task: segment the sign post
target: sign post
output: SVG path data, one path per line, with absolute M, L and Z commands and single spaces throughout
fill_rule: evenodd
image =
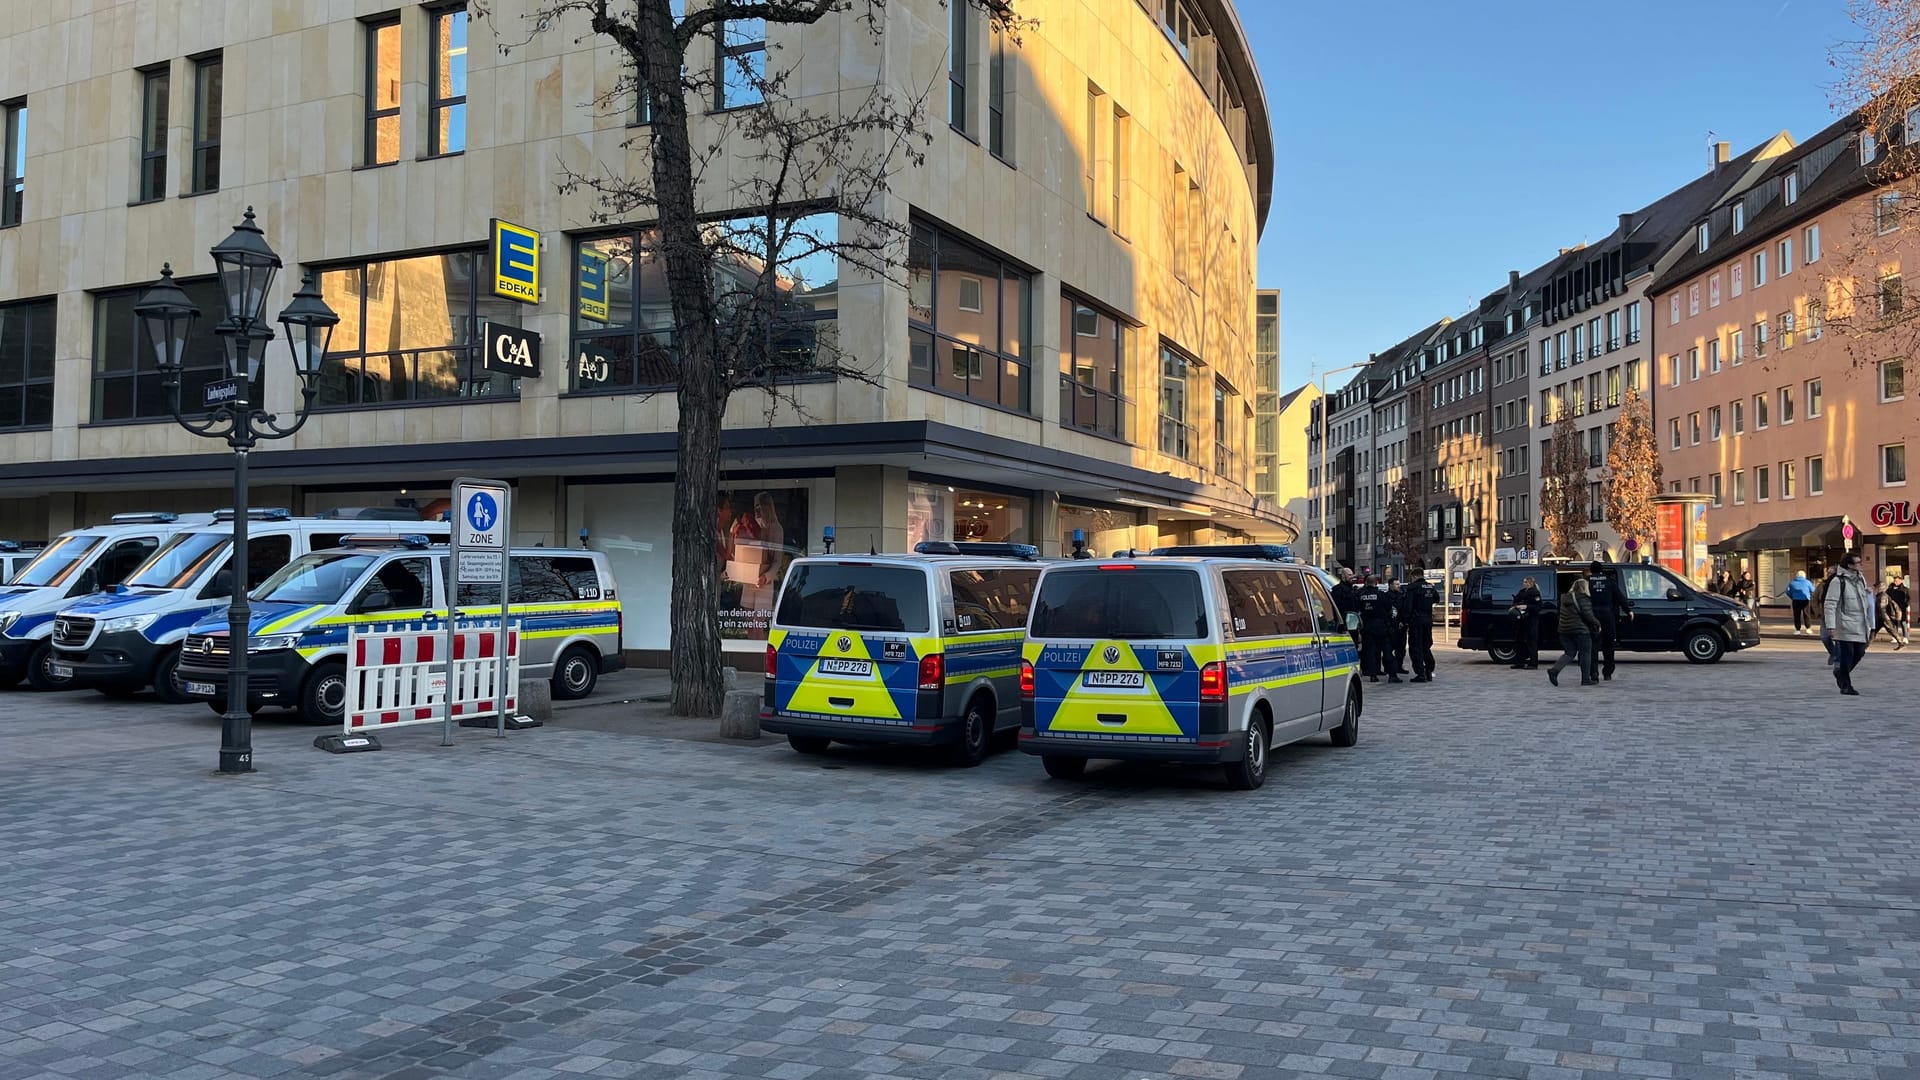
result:
M 456 478 L 452 494 L 453 529 L 450 538 L 450 579 L 447 583 L 447 656 L 452 657 L 459 586 L 498 584 L 500 591 L 498 657 L 506 657 L 509 616 L 507 539 L 510 528 L 511 487 L 504 481 L 470 478 Z M 497 709 L 497 737 L 504 737 L 506 701 L 505 667 L 498 678 Z M 450 705 L 453 696 L 451 684 L 445 699 L 443 745 L 452 745 L 453 712 Z
M 1451 626 L 1452 604 L 1454 593 L 1463 591 L 1467 572 L 1473 567 L 1474 549 L 1466 546 L 1448 546 L 1445 553 L 1445 576 L 1443 596 L 1443 639 L 1446 639 L 1446 628 Z M 1461 606 L 1461 617 L 1464 621 L 1464 602 Z M 1453 634 L 1453 639 L 1457 641 L 1459 630 Z
M 1851 522 L 1850 516 L 1843 516 L 1841 529 L 1845 550 L 1851 551 L 1857 531 Z

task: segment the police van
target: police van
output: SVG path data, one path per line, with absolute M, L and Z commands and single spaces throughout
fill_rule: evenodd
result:
M 174 676 L 187 628 L 211 614 L 224 614 L 232 596 L 232 510 L 216 512 L 215 523 L 175 533 L 117 588 L 80 599 L 59 611 L 53 627 L 51 667 L 55 675 L 112 696 L 131 695 L 150 685 L 164 703 L 188 701 Z M 254 589 L 300 554 L 336 547 L 348 534 L 394 537 L 411 533 L 446 538 L 449 526 L 444 522 L 424 522 L 408 510 L 406 520 L 382 513 L 379 520 L 341 520 L 335 517 L 294 518 L 285 508 L 255 508 L 248 513 L 248 590 Z
M 313 552 L 292 561 L 253 592 L 248 651 L 249 712 L 268 707 L 294 707 L 311 723 L 339 724 L 345 709 L 348 632 L 354 625 L 385 624 L 445 627 L 449 581 L 448 548 L 421 534 L 398 536 L 351 535 L 336 549 Z M 606 555 L 593 551 L 534 547 L 508 551 L 510 619 L 521 624 L 520 678 L 550 680 L 555 699 L 580 698 L 592 692 L 601 674 L 622 669 L 623 613 Z M 226 615 L 223 610 L 203 618 L 187 631 L 177 673 L 187 698 L 207 701 L 216 713 L 227 710 L 229 639 Z M 498 617 L 498 586 L 461 585 L 455 592 L 452 617 Z
M 37 555 L 44 545 L 39 543 L 24 543 L 20 541 L 8 539 L 0 539 L 0 586 L 6 585 Z
M 1029 604 L 1041 572 L 1036 549 L 1028 545 L 931 542 L 918 545 L 914 554 L 802 557 L 789 567 L 769 632 L 761 728 L 784 735 L 798 753 L 820 754 L 833 742 L 943 746 L 954 764 L 973 767 L 986 757 L 993 734 L 1018 727 L 1020 651 Z
M 55 671 L 51 638 L 57 613 L 76 599 L 119 584 L 167 540 L 186 529 L 213 522 L 212 514 L 139 513 L 115 514 L 106 525 L 73 530 L 50 541 L 0 592 L 0 688 L 13 686 L 24 677 L 33 688 L 45 691 L 67 689 L 74 684 L 70 676 Z
M 1022 671 L 1021 751 L 1040 756 L 1049 775 L 1064 779 L 1080 776 L 1090 759 L 1125 759 L 1221 766 L 1230 787 L 1250 790 L 1264 783 L 1270 748 L 1325 732 L 1336 747 L 1356 744 L 1362 708 L 1356 648 L 1321 577 L 1304 565 L 1264 559 L 1177 556 L 1108 559 L 1051 565 L 1042 573 L 1028 624 Z

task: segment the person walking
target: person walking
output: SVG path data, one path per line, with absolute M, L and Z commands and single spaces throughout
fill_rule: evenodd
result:
M 1608 682 L 1612 679 L 1616 666 L 1615 652 L 1619 637 L 1619 620 L 1623 616 L 1630 621 L 1634 615 L 1633 603 L 1625 594 L 1608 564 L 1596 561 L 1589 565 L 1587 575 L 1593 609 L 1600 625 L 1594 643 L 1595 657 L 1603 662 L 1598 664 L 1602 678 Z
M 1357 599 L 1362 626 L 1362 646 L 1361 651 L 1362 671 L 1372 682 L 1377 682 L 1387 662 L 1394 619 L 1393 601 L 1382 586 L 1380 576 L 1374 575 L 1366 587 L 1358 592 Z M 1403 681 L 1388 669 L 1389 682 L 1396 683 Z
M 1395 578 L 1388 582 L 1388 594 L 1394 610 L 1394 619 L 1390 635 L 1390 672 L 1395 675 L 1407 675 L 1406 663 L 1408 652 L 1408 632 L 1404 614 L 1406 592 L 1399 579 Z
M 1911 595 L 1900 570 L 1894 570 L 1883 592 L 1885 601 L 1882 607 L 1882 622 L 1897 652 L 1910 644 L 1908 637 L 1911 615 Z
M 1557 687 L 1559 675 L 1568 665 L 1577 663 L 1581 670 L 1581 686 L 1597 685 L 1600 681 L 1594 677 L 1593 643 L 1601 628 L 1592 603 L 1590 586 L 1586 577 L 1577 577 L 1572 581 L 1569 589 L 1561 596 L 1558 617 L 1558 632 L 1565 651 L 1550 667 L 1548 673 L 1550 681 Z
M 1841 694 L 1859 696 L 1850 676 L 1864 656 L 1871 632 L 1876 624 L 1872 591 L 1859 569 L 1861 559 L 1858 553 L 1848 552 L 1823 584 L 1820 593 L 1822 640 L 1828 647 L 1832 672 Z
M 1438 591 L 1422 577 L 1412 580 L 1402 594 L 1401 620 L 1409 646 L 1408 650 L 1414 674 L 1411 681 L 1415 683 L 1430 683 L 1434 681 L 1435 661 L 1432 649 L 1433 637 L 1433 610 L 1442 601 Z
M 1815 587 L 1805 570 L 1800 570 L 1783 591 L 1791 603 L 1794 622 L 1794 631 L 1796 635 L 1803 636 L 1808 633 L 1814 621 L 1809 614 L 1809 607 L 1814 595 Z
M 1522 587 L 1515 595 L 1510 609 L 1515 643 L 1515 662 L 1510 666 L 1514 669 L 1538 669 L 1538 639 L 1537 624 L 1542 605 L 1542 597 L 1535 578 L 1527 576 L 1522 579 Z

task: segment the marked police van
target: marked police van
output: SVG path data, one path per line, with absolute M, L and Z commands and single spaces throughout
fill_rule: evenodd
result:
M 1026 545 L 931 542 L 918 545 L 914 554 L 801 557 L 789 567 L 769 632 L 761 728 L 787 737 L 794 750 L 807 754 L 823 753 L 832 742 L 944 746 L 955 765 L 974 766 L 986 757 L 993 734 L 1018 727 L 1020 650 L 1029 604 L 1042 571 L 1035 548 Z
M 1355 646 L 1321 576 L 1305 565 L 1265 559 L 1180 556 L 1148 556 L 1052 564 L 1042 573 L 1029 618 L 1022 670 L 1021 751 L 1040 756 L 1049 775 L 1063 780 L 1081 775 L 1090 759 L 1125 759 L 1220 766 L 1230 786 L 1244 790 L 1262 786 L 1271 748 L 1325 732 L 1336 747 L 1356 744 L 1363 702 Z
M 77 600 L 59 612 L 53 627 L 51 665 L 55 675 L 112 696 L 127 696 L 151 685 L 162 702 L 181 703 L 188 700 L 174 676 L 188 627 L 210 615 L 225 612 L 232 595 L 232 511 L 218 511 L 213 524 L 175 533 L 118 587 Z M 446 538 L 448 524 L 417 519 L 343 520 L 336 517 L 295 518 L 284 508 L 255 508 L 248 513 L 248 589 L 256 588 L 300 554 L 337 547 L 347 535 L 399 537 L 410 533 Z
M 105 525 L 68 531 L 49 543 L 0 592 L 0 688 L 10 687 L 25 678 L 33 688 L 45 691 L 67 689 L 74 685 L 70 676 L 54 671 L 52 637 L 57 612 L 79 598 L 119 584 L 171 537 L 185 530 L 214 521 L 211 514 L 140 513 L 115 514 Z
M 396 536 L 349 535 L 336 549 L 308 553 L 292 561 L 252 592 L 248 653 L 249 712 L 268 707 L 294 707 L 311 723 L 340 724 L 345 704 L 348 633 L 354 625 L 379 624 L 444 627 L 449 614 L 447 582 L 451 580 L 447 547 L 419 534 Z M 596 551 L 536 547 L 509 549 L 509 618 L 521 624 L 521 679 L 550 679 L 555 699 L 580 698 L 592 692 L 600 675 L 621 669 L 623 616 L 615 582 L 605 555 Z M 207 701 L 217 713 L 227 709 L 229 642 L 225 610 L 204 617 L 187 631 L 177 673 L 182 691 L 190 699 Z M 500 612 L 496 586 L 459 585 L 450 614 L 455 617 L 496 617 Z

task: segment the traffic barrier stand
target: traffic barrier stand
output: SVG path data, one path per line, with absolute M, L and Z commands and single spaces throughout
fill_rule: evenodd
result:
M 512 722 L 517 703 L 521 629 L 517 622 L 507 625 L 505 656 L 500 656 L 500 619 L 457 620 L 450 635 L 445 626 L 418 623 L 370 625 L 351 629 L 347 649 L 346 698 L 341 733 L 315 737 L 314 746 L 336 754 L 381 750 L 376 732 L 456 720 L 467 726 L 470 719 L 492 727 L 504 678 L 506 711 L 511 729 L 533 725 Z M 451 637 L 451 663 L 446 657 Z

